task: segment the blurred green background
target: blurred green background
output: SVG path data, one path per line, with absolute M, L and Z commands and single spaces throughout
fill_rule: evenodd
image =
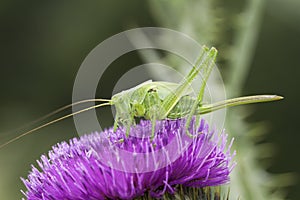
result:
M 88 1 L 50 1 L 46 2 L 36 1 L 16 1 L 2 0 L 0 3 L 1 37 L 0 56 L 1 60 L 0 75 L 0 140 L 5 141 L 16 136 L 26 129 L 16 129 L 61 106 L 71 103 L 73 82 L 81 63 L 89 52 L 97 45 L 107 38 L 122 31 L 135 27 L 154 26 L 159 26 L 178 30 L 171 23 L 167 24 L 158 20 L 151 1 Z M 277 93 L 284 96 L 286 100 L 279 102 L 252 106 L 252 115 L 246 119 L 250 122 L 266 122 L 267 134 L 258 143 L 269 143 L 273 145 L 272 156 L 259 161 L 266 170 L 275 174 L 290 172 L 295 172 L 294 176 L 296 180 L 291 186 L 283 187 L 289 199 L 300 199 L 300 186 L 297 181 L 300 170 L 299 148 L 300 144 L 300 136 L 297 125 L 300 111 L 296 102 L 300 102 L 300 96 L 298 87 L 300 82 L 300 1 L 294 0 L 283 1 L 275 0 L 267 0 L 264 5 L 254 56 L 250 58 L 251 68 L 243 86 L 243 94 Z M 8 200 L 13 199 L 21 199 L 22 195 L 20 190 L 25 188 L 19 178 L 27 176 L 31 164 L 50 149 L 53 144 L 76 136 L 75 130 L 72 119 L 68 119 L 27 136 L 5 147 L 0 150 L 0 199 Z M 138 64 L 143 63 L 138 53 L 132 53 L 117 61 L 112 65 L 121 67 L 125 71 Z M 110 99 L 115 78 L 111 77 L 112 69 L 106 77 L 108 83 L 106 88 L 101 88 L 101 97 Z M 231 10 L 237 10 L 247 1 L 236 1 L 232 0 L 222 4 L 230 17 Z M 180 13 L 171 16 L 173 21 L 181 20 Z M 226 52 L 222 52 L 222 45 L 220 45 L 220 57 L 226 57 Z M 224 41 L 220 40 L 217 44 L 228 43 L 228 37 L 224 37 Z M 225 29 L 231 25 L 224 22 Z M 218 67 L 222 68 L 222 59 Z M 228 36 L 232 30 L 228 29 Z M 111 122 L 110 118 L 107 123 Z

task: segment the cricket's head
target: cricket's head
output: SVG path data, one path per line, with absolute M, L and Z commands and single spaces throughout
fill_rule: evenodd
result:
M 116 111 L 120 114 L 122 115 L 123 112 L 131 113 L 132 114 L 136 117 L 142 117 L 145 115 L 146 111 L 145 107 L 134 99 L 132 99 L 132 97 L 128 91 L 129 90 L 125 90 L 112 96 L 112 104 L 115 105 Z
M 119 104 L 124 101 L 127 95 L 126 94 L 126 90 L 121 92 L 120 92 L 112 96 L 111 100 L 112 104 L 112 105 L 116 105 Z

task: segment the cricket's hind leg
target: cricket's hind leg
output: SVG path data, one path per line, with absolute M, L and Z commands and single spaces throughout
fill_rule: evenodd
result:
M 208 52 L 205 58 L 204 62 L 205 66 L 203 70 L 203 77 L 202 84 L 201 84 L 199 92 L 196 99 L 193 104 L 191 111 L 187 116 L 186 124 L 185 126 L 186 130 L 186 134 L 191 137 L 193 137 L 193 133 L 192 135 L 189 130 L 192 118 L 196 113 L 197 110 L 203 99 L 206 83 L 214 66 L 214 62 L 216 58 L 217 54 L 217 51 L 213 46 Z

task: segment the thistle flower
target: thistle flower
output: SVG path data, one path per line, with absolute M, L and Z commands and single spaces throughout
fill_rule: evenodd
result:
M 27 179 L 22 179 L 27 188 L 27 192 L 23 192 L 28 200 L 70 199 L 75 200 L 130 199 L 148 197 L 159 198 L 166 194 L 175 195 L 179 189 L 193 187 L 202 188 L 208 186 L 216 186 L 229 182 L 229 175 L 234 165 L 230 151 L 231 143 L 226 149 L 227 137 L 223 132 L 219 135 L 210 130 L 208 125 L 203 119 L 197 128 L 193 122 L 189 131 L 196 136 L 190 139 L 185 133 L 184 118 L 175 120 L 165 120 L 158 122 L 155 138 L 150 140 L 151 126 L 151 121 L 142 121 L 137 125 L 131 128 L 129 137 L 125 136 L 126 130 L 120 127 L 115 133 L 112 128 L 99 133 L 97 132 L 77 138 L 71 139 L 69 143 L 63 142 L 54 146 L 47 156 L 43 155 L 38 163 L 40 170 L 33 166 Z

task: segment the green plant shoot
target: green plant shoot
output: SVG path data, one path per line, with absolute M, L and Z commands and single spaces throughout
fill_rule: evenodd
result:
M 217 50 L 213 47 L 209 49 L 205 46 L 203 46 L 201 53 L 192 69 L 183 79 L 180 83 L 163 82 L 159 81 L 154 82 L 150 80 L 140 84 L 132 88 L 113 95 L 111 99 L 89 99 L 77 102 L 63 107 L 48 114 L 37 121 L 42 120 L 72 106 L 88 102 L 106 102 L 92 106 L 59 118 L 42 125 L 18 136 L 0 146 L 0 148 L 24 136 L 49 125 L 83 112 L 103 106 L 115 106 L 116 110 L 116 113 L 114 121 L 114 129 L 115 131 L 120 124 L 126 127 L 126 134 L 129 135 L 130 127 L 135 124 L 135 118 L 143 118 L 152 121 L 152 129 L 151 138 L 155 138 L 155 126 L 157 120 L 170 119 L 186 118 L 186 133 L 192 137 L 188 130 L 193 116 L 198 116 L 227 107 L 253 103 L 273 101 L 282 99 L 283 97 L 275 95 L 260 95 L 241 97 L 231 99 L 211 104 L 203 104 L 202 102 L 207 81 L 214 66 L 214 64 L 217 54 Z M 191 84 L 200 72 L 203 78 L 200 88 L 196 96 L 192 96 Z

